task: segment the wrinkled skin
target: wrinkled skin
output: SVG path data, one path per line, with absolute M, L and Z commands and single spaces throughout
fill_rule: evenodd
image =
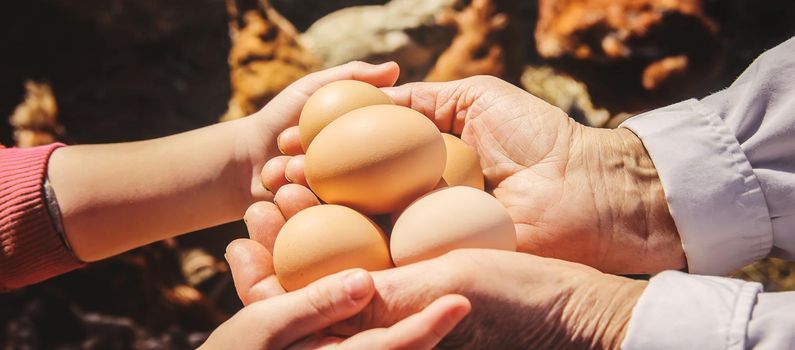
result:
M 472 311 L 438 346 L 445 347 L 480 349 L 487 348 L 521 349 L 532 348 L 591 348 L 618 349 L 626 331 L 633 307 L 647 283 L 601 273 L 583 265 L 521 253 L 490 250 L 457 250 L 437 258 L 397 268 L 372 273 L 376 292 L 369 304 L 356 316 L 330 327 L 325 333 L 343 337 L 356 334 L 367 329 L 388 327 L 408 316 L 418 312 L 436 299 L 454 293 L 465 297 L 472 303 Z M 249 303 L 277 298 L 284 293 L 272 273 L 271 256 L 266 248 L 253 240 L 238 240 L 229 245 L 227 255 L 241 299 Z M 250 222 L 254 223 L 261 219 L 251 217 Z
M 647 273 L 686 266 L 685 258 L 654 167 L 639 139 L 628 130 L 597 130 L 578 125 L 558 109 L 494 77 L 475 77 L 447 83 L 417 83 L 383 89 L 395 103 L 421 111 L 443 131 L 455 133 L 478 151 L 489 191 L 508 209 L 516 226 L 519 252 L 502 252 L 486 250 L 461 250 L 430 260 L 372 274 L 377 292 L 370 304 L 354 318 L 329 328 L 330 333 L 346 335 L 366 328 L 387 326 L 423 307 L 438 296 L 456 292 L 471 300 L 473 311 L 440 345 L 474 348 L 618 348 L 635 304 L 646 283 L 601 273 Z M 276 234 L 285 221 L 303 208 L 320 203 L 305 185 L 302 154 L 296 128 L 288 128 L 279 136 L 278 147 L 286 155 L 267 162 L 261 176 L 264 186 L 275 193 L 275 203 L 257 202 L 248 209 L 246 220 L 252 240 L 238 240 L 229 245 L 227 255 L 241 299 L 247 304 L 284 293 L 273 274 L 271 252 Z M 580 262 L 591 267 L 556 259 Z
M 557 108 L 512 85 L 493 77 L 480 76 L 446 83 L 413 83 L 384 90 L 396 104 L 410 107 L 423 113 L 435 122 L 440 130 L 461 135 L 461 139 L 478 151 L 489 191 L 509 210 L 517 230 L 519 251 L 583 263 L 609 273 L 650 273 L 686 267 L 686 263 L 680 240 L 667 206 L 659 179 L 652 163 L 640 140 L 627 129 L 608 130 L 589 128 L 576 123 Z M 288 128 L 279 138 L 280 149 L 291 156 L 279 157 L 266 164 L 270 176 L 263 171 L 263 183 L 273 191 L 287 182 L 281 174 L 286 174 L 292 183 L 305 185 L 303 162 L 296 128 Z M 310 197 L 302 193 L 299 198 Z

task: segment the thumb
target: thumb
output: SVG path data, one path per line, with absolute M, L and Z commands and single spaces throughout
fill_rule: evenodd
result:
M 364 269 L 352 269 L 329 276 L 315 282 L 302 289 L 252 305 L 261 308 L 263 313 L 268 316 L 267 320 L 264 324 L 266 333 L 271 335 L 269 345 L 277 349 L 283 348 L 302 338 L 352 316 L 359 312 L 370 302 L 375 290 L 372 278 Z

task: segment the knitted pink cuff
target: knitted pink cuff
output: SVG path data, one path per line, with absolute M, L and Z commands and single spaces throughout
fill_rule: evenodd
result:
M 39 282 L 82 266 L 66 245 L 51 220 L 44 197 L 43 188 L 49 158 L 52 152 L 64 144 L 51 144 L 51 145 L 22 149 L 18 148 L 0 149 L 0 291 L 17 288 Z

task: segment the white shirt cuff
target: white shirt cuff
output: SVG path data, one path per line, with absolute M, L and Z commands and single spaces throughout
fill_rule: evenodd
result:
M 747 347 L 758 350 L 767 349 L 795 349 L 795 291 L 788 292 L 762 293 L 758 295 L 756 304 L 753 311 L 751 320 L 748 325 Z
M 659 274 L 652 279 L 634 307 L 622 348 L 627 350 L 638 349 L 650 350 L 659 349 L 744 349 L 746 342 L 746 332 L 757 296 L 763 287 L 758 283 L 719 277 L 690 275 L 675 271 L 667 271 Z
M 718 116 L 695 99 L 683 102 L 645 113 L 627 120 L 621 126 L 630 129 L 642 140 L 658 172 L 665 194 L 669 209 L 680 234 L 690 273 L 724 275 L 768 255 L 773 245 L 772 226 L 766 202 L 758 180 L 748 160 L 735 136 Z

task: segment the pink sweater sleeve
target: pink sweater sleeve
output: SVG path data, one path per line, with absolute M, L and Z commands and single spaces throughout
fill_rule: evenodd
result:
M 43 186 L 50 154 L 63 144 L 51 145 L 25 149 L 13 148 L 6 149 L 0 146 L 0 291 L 12 289 L 35 283 L 80 267 L 82 263 L 76 259 L 54 227 L 45 202 Z

